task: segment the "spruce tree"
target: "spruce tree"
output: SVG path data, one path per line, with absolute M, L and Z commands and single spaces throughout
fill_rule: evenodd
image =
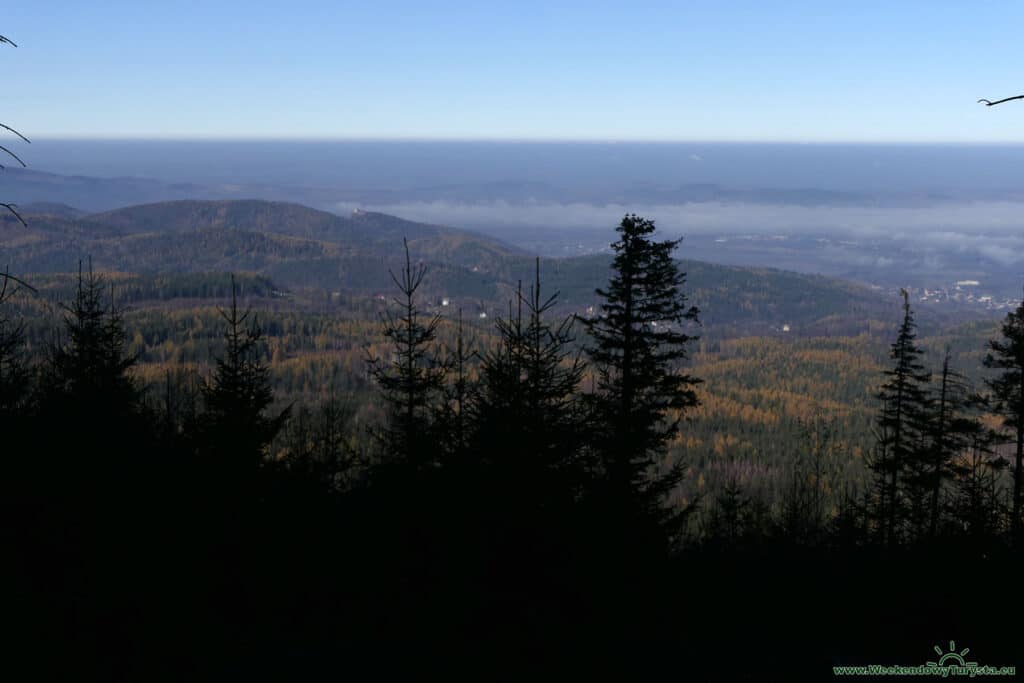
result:
M 714 499 L 713 506 L 710 511 L 705 532 L 705 541 L 724 548 L 732 548 L 740 542 L 747 531 L 747 514 L 751 501 L 744 493 L 736 478 L 732 476 L 725 483 Z
M 976 440 L 984 430 L 980 423 L 966 414 L 969 400 L 969 388 L 964 377 L 951 367 L 951 353 L 947 346 L 934 395 L 931 414 L 927 424 L 927 448 L 922 451 L 916 467 L 916 483 L 928 494 L 927 513 L 928 536 L 933 538 L 938 534 L 942 505 L 941 496 L 945 483 L 954 476 L 954 463 Z
M 163 379 L 150 393 L 150 408 L 156 418 L 161 439 L 166 447 L 179 448 L 187 448 L 187 443 L 191 435 L 188 430 L 197 424 L 201 394 L 201 384 L 199 376 L 193 369 L 181 367 L 165 369 Z
M 950 465 L 954 475 L 953 492 L 949 507 L 952 519 L 957 531 L 976 543 L 986 544 L 996 537 L 1003 528 L 1006 515 L 1002 485 L 1003 473 L 1009 464 L 1006 459 L 996 454 L 994 447 L 1000 436 L 987 428 L 971 434 L 971 443 Z
M 994 400 L 993 409 L 1002 416 L 1004 426 L 1015 443 L 1015 453 L 1012 472 L 1013 486 L 1010 522 L 1011 537 L 1016 545 L 1022 541 L 1021 507 L 1022 503 L 1022 483 L 1024 479 L 1024 301 L 1013 311 L 1009 312 L 1001 327 L 1002 338 L 990 340 L 988 344 L 988 352 L 983 362 L 984 367 L 1001 372 L 985 382 Z
M 205 381 L 202 387 L 204 409 L 200 419 L 200 451 L 241 474 L 254 472 L 263 462 L 266 449 L 287 419 L 288 409 L 276 415 L 269 415 L 268 411 L 274 399 L 269 380 L 269 370 L 259 357 L 259 344 L 262 334 L 257 320 L 251 310 L 239 311 L 235 281 L 233 275 L 231 279 L 232 293 L 230 308 L 219 312 L 226 324 L 224 356 L 216 358 L 216 368 L 213 376 Z
M 576 393 L 583 371 L 583 362 L 573 347 L 573 317 L 569 316 L 554 324 L 546 318 L 557 302 L 558 292 L 546 298 L 541 296 L 540 267 L 538 258 L 534 283 L 525 297 L 520 286 L 514 304 L 510 302 L 508 317 L 496 321 L 500 339 L 498 347 L 483 356 L 480 369 L 481 378 L 475 413 L 475 447 L 482 458 L 520 480 L 518 496 L 546 492 L 557 496 L 579 486 L 582 467 L 579 457 L 583 438 L 581 412 Z
M 75 300 L 65 307 L 64 324 L 66 339 L 52 348 L 50 361 L 44 371 L 43 388 L 44 400 L 70 402 L 78 407 L 67 406 L 69 410 L 79 411 L 84 423 L 86 414 L 100 413 L 111 418 L 137 413 L 141 406 L 141 392 L 129 370 L 137 363 L 137 358 L 127 353 L 123 315 L 114 305 L 112 289 L 107 291 L 102 277 L 94 273 L 90 263 L 88 271 L 84 273 L 80 265 Z
M 284 455 L 280 465 L 290 474 L 318 483 L 328 490 L 340 490 L 347 487 L 358 459 L 351 435 L 354 412 L 352 405 L 345 399 L 338 395 L 332 386 L 327 396 L 314 406 L 302 405 L 292 413 L 278 440 Z
M 390 349 L 390 359 L 368 357 L 371 374 L 381 389 L 388 414 L 388 424 L 380 435 L 386 458 L 418 468 L 436 465 L 439 460 L 439 449 L 435 447 L 433 414 L 436 401 L 442 394 L 447 368 L 437 355 L 434 347 L 440 315 L 424 316 L 416 296 L 426 273 L 425 265 L 412 266 L 407 240 L 403 240 L 406 263 L 399 274 L 390 273 L 399 293 L 394 302 L 397 312 L 387 311 L 383 317 L 383 333 Z
M 664 507 L 666 495 L 680 482 L 682 470 L 679 463 L 672 463 L 664 474 L 656 475 L 653 469 L 663 461 L 670 441 L 678 432 L 682 412 L 699 404 L 695 389 L 700 380 L 685 372 L 689 343 L 697 338 L 686 331 L 698 320 L 698 310 L 688 304 L 683 288 L 685 277 L 672 255 L 681 240 L 653 241 L 654 222 L 629 213 L 617 228 L 619 239 L 611 245 L 615 253 L 608 288 L 595 290 L 601 301 L 600 314 L 584 321 L 592 341 L 586 349 L 597 371 L 597 392 L 594 397 L 594 446 L 600 460 L 605 495 L 618 514 L 662 526 L 680 518 Z
M 471 376 L 471 364 L 480 357 L 476 350 L 476 339 L 466 335 L 463 322 L 463 313 L 461 307 L 458 312 L 455 349 L 447 349 L 444 364 L 449 370 L 442 392 L 442 399 L 436 406 L 436 414 L 433 419 L 438 426 L 438 434 L 446 459 L 454 462 L 463 460 L 469 455 L 473 417 L 477 403 L 478 388 Z
M 920 455 L 930 403 L 928 388 L 931 377 L 921 361 L 922 352 L 916 343 L 916 327 L 907 292 L 901 289 L 903 300 L 903 318 L 896 339 L 890 347 L 890 358 L 894 363 L 894 368 L 884 371 L 886 379 L 876 397 L 883 403 L 876 422 L 876 456 L 870 466 L 875 473 L 878 496 L 876 514 L 883 543 L 893 545 L 901 539 L 904 530 L 902 526 L 908 515 L 913 500 L 908 500 L 906 484 L 907 473 L 917 462 Z
M 105 514 L 143 507 L 142 487 L 133 488 L 132 480 L 144 474 L 156 455 L 153 422 L 143 400 L 143 392 L 132 372 L 137 358 L 127 352 L 123 315 L 115 306 L 112 292 L 90 266 L 86 273 L 80 268 L 76 293 L 72 302 L 65 306 L 63 332 L 49 348 L 49 357 L 41 364 L 38 390 L 30 419 L 30 428 L 36 432 L 32 439 L 38 452 L 46 455 L 39 462 L 48 462 L 54 485 L 70 514 L 85 514 L 73 511 L 76 505 L 93 505 L 98 515 L 102 507 Z

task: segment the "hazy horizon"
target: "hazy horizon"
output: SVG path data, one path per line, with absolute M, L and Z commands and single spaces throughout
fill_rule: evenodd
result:
M 61 201 L 89 212 L 170 199 L 266 199 L 294 202 L 345 215 L 357 208 L 398 216 L 405 219 L 479 231 L 548 256 L 566 256 L 608 248 L 607 231 L 631 211 L 655 219 L 664 235 L 690 237 L 684 252 L 704 260 L 741 265 L 771 265 L 874 282 L 904 282 L 913 269 L 919 282 L 944 282 L 950 272 L 1001 283 L 1000 290 L 1016 290 L 1024 254 L 1024 146 L 729 143 L 582 143 L 302 141 L 137 141 L 68 140 L 33 143 L 31 170 L 80 177 L 49 182 L 14 169 L 0 180 L 9 198 L 18 202 Z M 778 244 L 722 242 L 730 236 L 777 234 L 793 238 L 781 253 Z M 830 244 L 813 241 L 818 237 L 834 238 Z M 892 257 L 900 252 L 902 267 Z
M 399 190 L 447 183 L 540 182 L 569 188 L 590 187 L 614 188 L 636 182 L 666 186 L 709 182 L 729 187 L 798 188 L 844 191 L 907 191 L 1017 188 L 1024 179 L 1024 144 L 1000 145 L 989 143 L 843 143 L 648 141 L 356 140 L 304 140 L 76 138 L 36 139 L 27 155 L 30 170 L 98 177 L 139 177 L 171 182 L 268 184 L 313 187 L 342 183 L 349 189 Z

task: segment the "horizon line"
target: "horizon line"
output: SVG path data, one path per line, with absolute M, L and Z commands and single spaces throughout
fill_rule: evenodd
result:
M 799 146 L 836 145 L 918 146 L 926 145 L 975 146 L 1013 146 L 1024 145 L 1024 140 L 854 140 L 740 139 L 629 138 L 492 137 L 394 136 L 262 136 L 155 135 L 149 136 L 138 135 L 118 136 L 54 135 L 50 136 L 37 134 L 32 137 L 37 142 L 194 142 L 284 142 L 413 143 L 582 144 L 606 145 L 617 144 L 663 144 L 668 145 L 705 144 L 728 145 L 795 145 Z

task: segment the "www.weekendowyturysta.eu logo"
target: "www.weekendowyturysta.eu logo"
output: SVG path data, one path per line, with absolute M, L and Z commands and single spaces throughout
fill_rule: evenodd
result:
M 957 649 L 955 641 L 949 641 L 949 651 L 944 651 L 938 644 L 933 648 L 938 656 L 937 661 L 927 661 L 924 665 L 910 666 L 873 664 L 860 666 L 833 666 L 834 676 L 936 676 L 944 678 L 951 676 L 965 676 L 973 678 L 979 676 L 1015 676 L 1015 666 L 999 666 L 980 665 L 975 661 L 969 661 L 965 658 L 970 654 L 970 648 Z

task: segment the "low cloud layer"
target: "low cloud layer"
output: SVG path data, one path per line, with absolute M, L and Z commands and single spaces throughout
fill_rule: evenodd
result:
M 360 207 L 413 220 L 514 235 L 515 229 L 548 230 L 570 240 L 581 233 L 598 233 L 612 229 L 626 212 L 634 212 L 654 219 L 665 234 L 671 236 L 776 234 L 832 237 L 836 239 L 869 240 L 885 243 L 892 240 L 925 251 L 973 253 L 1005 267 L 1024 261 L 1024 202 L 947 202 L 921 207 L 813 207 L 784 205 L 728 204 L 713 202 L 647 206 L 599 205 L 576 203 L 527 202 L 517 203 L 503 201 L 474 203 L 439 201 L 416 201 L 374 206 L 345 203 L 336 204 L 335 210 L 343 214 Z

